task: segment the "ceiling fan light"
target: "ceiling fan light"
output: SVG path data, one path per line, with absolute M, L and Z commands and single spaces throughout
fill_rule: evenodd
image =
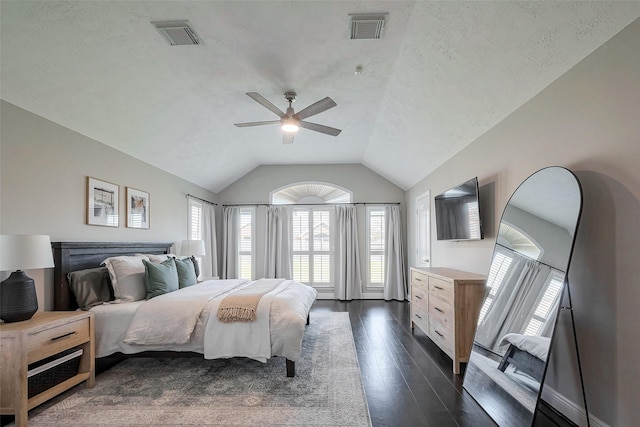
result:
M 296 132 L 299 130 L 299 126 L 298 121 L 292 118 L 289 118 L 282 121 L 281 129 L 285 132 L 292 133 Z

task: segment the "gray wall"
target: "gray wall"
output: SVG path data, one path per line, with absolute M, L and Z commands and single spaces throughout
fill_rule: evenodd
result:
M 640 242 L 640 149 L 640 20 L 637 20 L 528 102 L 407 192 L 408 211 L 413 211 L 415 197 L 430 188 L 432 196 L 472 176 L 479 176 L 485 224 L 489 229 L 484 241 L 452 243 L 433 241 L 433 266 L 449 266 L 484 274 L 488 272 L 496 232 L 501 213 L 511 194 L 521 182 L 538 169 L 552 165 L 564 166 L 575 172 L 581 182 L 584 195 L 584 207 L 569 275 L 588 402 L 591 413 L 610 426 L 640 426 L 640 370 L 637 365 L 640 343 L 637 312 L 640 305 L 639 266 Z M 567 342 L 571 336 L 567 328 L 569 316 L 565 312 L 561 316 L 558 334 L 559 342 L 553 351 L 549 375 L 549 385 L 573 402 L 580 404 L 574 357 Z M 415 219 L 409 215 L 409 244 L 410 264 L 415 264 Z
M 107 146 L 1 100 L 0 163 L 0 233 L 5 234 L 49 234 L 52 241 L 123 241 L 178 242 L 187 238 L 187 193 L 215 202 L 217 195 Z M 86 176 L 120 185 L 120 224 L 119 228 L 86 225 Z M 150 229 L 146 230 L 126 228 L 124 202 L 127 185 L 150 193 Z M 40 308 L 52 308 L 52 288 L 53 269 L 28 272 L 37 284 Z

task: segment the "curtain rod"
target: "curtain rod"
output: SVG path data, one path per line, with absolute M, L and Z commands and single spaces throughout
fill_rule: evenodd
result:
M 336 206 L 363 205 L 400 205 L 400 202 L 356 202 L 352 203 L 318 203 L 312 204 L 306 203 L 296 204 L 298 203 L 290 204 L 279 204 L 257 203 L 251 203 L 229 204 L 223 204 L 222 207 L 249 206 Z
M 198 197 L 196 196 L 190 195 L 192 194 L 188 194 L 187 193 L 186 198 L 191 198 L 196 199 L 209 204 L 215 205 L 217 206 L 218 204 Z
M 504 245 L 496 242 L 495 245 L 503 248 L 519 255 L 524 258 L 531 260 L 538 263 L 539 264 L 546 266 L 556 271 L 567 274 L 566 273 L 566 272 L 558 268 L 546 263 L 542 262 L 515 250 Z

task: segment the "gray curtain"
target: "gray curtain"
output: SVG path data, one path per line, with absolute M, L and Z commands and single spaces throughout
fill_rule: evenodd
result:
M 222 244 L 223 248 L 222 267 L 221 279 L 232 279 L 237 278 L 238 254 L 238 234 L 239 208 L 234 206 L 223 206 L 223 229 Z
M 336 228 L 334 248 L 334 258 L 335 262 L 334 273 L 334 295 L 336 299 L 343 300 L 362 299 L 362 283 L 359 254 L 356 210 L 355 206 L 335 206 L 336 224 Z
M 501 249 L 508 252 L 509 256 L 513 259 L 509 269 L 502 282 L 494 300 L 488 309 L 482 321 L 478 326 L 475 340 L 481 345 L 488 349 L 498 352 L 498 346 L 503 336 L 510 332 L 523 333 L 530 319 L 540 295 L 545 291 L 548 283 L 551 278 L 552 268 L 539 262 L 523 256 L 513 251 Z
M 291 240 L 290 211 L 289 206 L 268 206 L 266 212 L 266 228 L 265 261 L 264 278 L 281 278 L 292 279 L 293 273 L 292 269 Z
M 397 300 L 402 301 L 406 299 L 408 294 L 407 289 L 405 264 L 404 259 L 404 247 L 401 218 L 400 206 L 395 205 L 385 207 L 386 226 L 385 229 L 385 272 L 384 295 L 384 300 Z
M 205 254 L 202 258 L 200 267 L 202 277 L 211 277 L 218 276 L 218 268 L 217 261 L 218 259 L 217 252 L 215 218 L 215 205 L 208 203 L 203 203 L 203 216 L 202 231 L 205 248 Z

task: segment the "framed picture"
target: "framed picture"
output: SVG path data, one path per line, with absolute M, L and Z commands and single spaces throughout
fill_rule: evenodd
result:
M 150 198 L 149 193 L 128 187 L 126 189 L 126 207 L 127 227 L 132 228 L 149 229 Z
M 115 227 L 119 227 L 119 186 L 114 184 L 89 177 L 87 177 L 87 205 L 86 212 L 87 224 L 92 225 Z

